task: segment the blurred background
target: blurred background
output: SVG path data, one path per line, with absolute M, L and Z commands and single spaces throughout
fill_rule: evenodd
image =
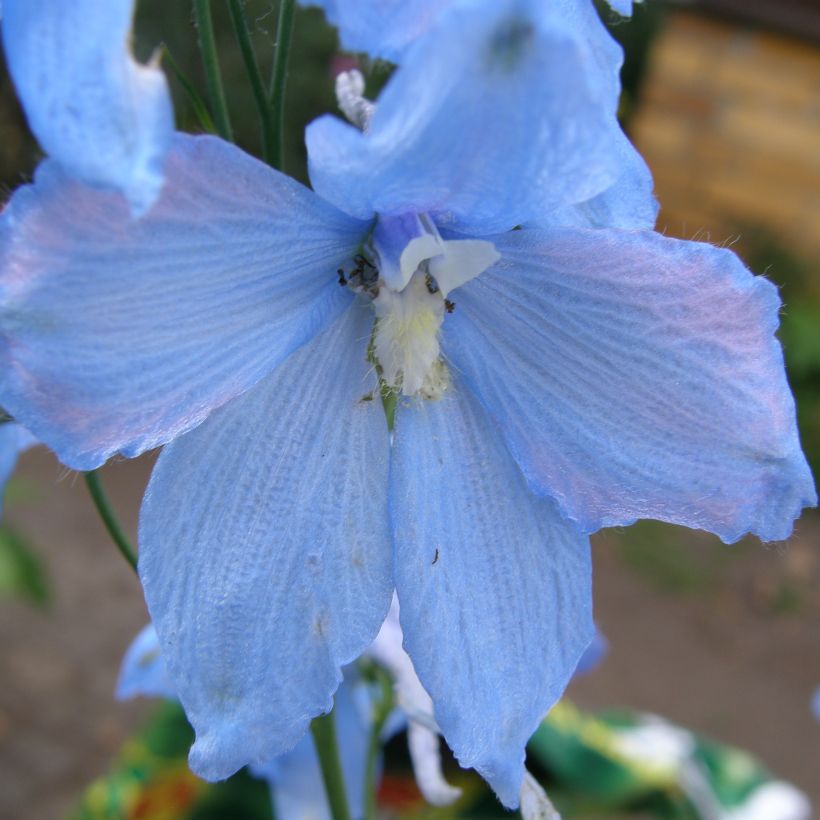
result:
M 623 123 L 652 169 L 662 209 L 657 228 L 667 234 L 734 247 L 752 269 L 779 284 L 785 305 L 781 333 L 805 446 L 816 476 L 820 474 L 820 9 L 814 0 L 704 0 L 682 4 L 646 0 L 630 22 L 602 10 L 625 49 Z M 728 548 L 709 535 L 649 522 L 594 537 L 596 618 L 612 649 L 597 671 L 573 683 L 568 694 L 580 708 L 626 706 L 653 712 L 755 754 L 776 774 L 809 793 L 820 813 L 820 725 L 810 717 L 810 699 L 820 677 L 820 517 L 806 513 L 788 544 L 763 545 L 751 539 Z M 80 477 L 62 467 L 41 448 L 25 455 L 8 491 L 0 555 L 0 818 L 59 818 L 70 812 L 86 784 L 106 771 L 122 743 L 153 707 L 147 703 L 115 704 L 112 695 L 121 654 L 147 617 L 138 584 L 103 531 Z M 298 11 L 287 103 L 286 172 L 305 180 L 304 124 L 334 108 L 331 77 L 349 58 L 339 56 L 335 36 L 318 11 Z M 139 3 L 135 49 L 144 60 L 164 41 L 183 75 L 204 89 L 189 4 L 144 0 Z M 0 179 L 2 198 L 29 177 L 39 158 L 4 69 L 0 67 Z M 230 106 L 240 145 L 258 154 L 255 111 L 225 10 L 215 4 Z M 135 537 L 139 500 L 153 461 L 151 457 L 106 466 L 103 477 L 128 531 Z M 267 71 L 275 29 L 275 4 L 247 0 L 259 59 Z M 180 128 L 199 131 L 189 97 L 166 60 Z M 377 65 L 371 73 L 376 85 L 388 72 Z

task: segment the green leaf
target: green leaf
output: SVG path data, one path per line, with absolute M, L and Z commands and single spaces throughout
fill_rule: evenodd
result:
M 39 560 L 26 540 L 8 526 L 1 526 L 0 531 L 0 595 L 22 597 L 39 606 L 44 606 L 48 603 L 49 595 L 44 571 Z

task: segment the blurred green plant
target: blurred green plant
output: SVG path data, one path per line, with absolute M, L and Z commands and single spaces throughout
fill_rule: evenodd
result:
M 25 537 L 7 524 L 0 526 L 0 597 L 20 597 L 38 606 L 46 606 L 49 601 L 49 592 L 44 568 L 32 546 Z
M 547 784 L 550 795 L 567 818 L 664 818 L 669 820 L 697 820 L 705 816 L 724 816 L 741 807 L 773 776 L 755 759 L 741 750 L 718 744 L 668 723 L 665 720 L 630 711 L 587 713 L 562 700 L 542 723 L 528 746 L 528 766 Z M 72 820 L 273 820 L 267 784 L 243 771 L 226 781 L 211 785 L 199 780 L 186 767 L 187 750 L 194 737 L 179 705 L 164 703 L 146 725 L 144 729 L 125 743 L 110 772 L 88 787 Z M 402 820 L 503 820 L 511 815 L 503 811 L 486 784 L 472 772 L 458 769 L 452 761 L 447 776 L 452 783 L 462 788 L 462 797 L 453 805 L 439 808 L 425 804 L 415 784 L 406 754 L 406 739 L 389 744 L 379 798 L 380 815 Z M 703 814 L 705 801 L 725 814 Z M 647 754 L 647 744 L 658 753 Z

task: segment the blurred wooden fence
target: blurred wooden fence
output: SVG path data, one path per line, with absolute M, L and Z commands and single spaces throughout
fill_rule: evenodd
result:
M 820 259 L 820 47 L 808 41 L 782 33 L 688 11 L 676 11 L 668 13 L 666 22 L 653 45 L 641 101 L 631 123 L 632 136 L 654 172 L 658 196 L 663 206 L 658 228 L 690 239 L 696 235 L 720 244 L 748 231 L 766 230 L 785 247 L 810 259 Z

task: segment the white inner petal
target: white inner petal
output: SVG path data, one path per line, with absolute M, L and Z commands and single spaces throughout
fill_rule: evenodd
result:
M 444 242 L 444 253 L 429 260 L 429 271 L 435 277 L 444 297 L 454 290 L 482 273 L 498 261 L 501 257 L 493 244 L 484 240 L 452 240 Z
M 523 820 L 560 820 L 560 816 L 547 796 L 544 790 L 529 771 L 525 771 L 520 793 L 520 809 Z
M 386 382 L 409 396 L 417 396 L 434 400 L 441 397 L 449 385 L 449 374 L 440 354 L 438 336 L 446 311 L 454 308 L 447 298 L 452 291 L 480 274 L 501 258 L 492 243 L 482 240 L 442 240 L 434 229 L 410 240 L 401 253 L 399 281 L 386 279 L 373 302 L 378 320 L 374 342 L 375 354 Z
M 408 727 L 408 746 L 417 785 L 428 803 L 435 806 L 448 806 L 461 796 L 461 789 L 450 785 L 444 777 L 438 735 L 427 727 L 411 720 Z

